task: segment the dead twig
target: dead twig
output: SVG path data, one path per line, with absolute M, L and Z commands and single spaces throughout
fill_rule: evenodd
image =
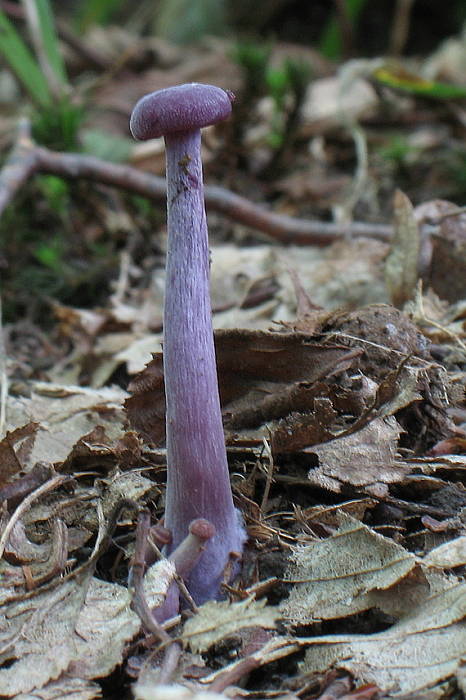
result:
M 2 300 L 0 295 L 0 438 L 3 437 L 6 423 L 6 409 L 8 393 L 8 379 L 6 367 L 6 350 L 3 331 L 2 310 Z
M 352 690 L 352 678 L 348 675 L 344 675 L 331 680 L 318 698 L 318 700 L 336 700 L 345 696 Z
M 135 551 L 131 568 L 131 583 L 133 590 L 132 607 L 138 615 L 145 629 L 151 633 L 164 646 L 164 657 L 160 667 L 158 683 L 168 683 L 177 666 L 182 650 L 180 644 L 175 641 L 155 619 L 144 595 L 143 580 L 146 564 L 146 552 L 150 529 L 150 512 L 144 508 L 139 515 L 136 536 Z
M 0 215 L 24 184 L 36 173 L 47 173 L 70 179 L 85 179 L 113 186 L 161 202 L 166 200 L 166 186 L 165 179 L 141 171 L 130 166 L 107 162 L 92 156 L 70 153 L 59 153 L 36 145 L 21 132 L 18 140 L 0 175 Z M 356 222 L 340 225 L 336 223 L 299 219 L 271 212 L 245 198 L 218 186 L 205 186 L 205 197 L 207 208 L 240 223 L 264 233 L 286 244 L 305 245 L 327 245 L 344 236 L 365 236 L 387 241 L 392 235 L 391 225 Z
M 0 539 L 0 559 L 3 557 L 4 550 L 14 526 L 19 519 L 28 509 L 32 503 L 44 494 L 54 490 L 63 484 L 72 480 L 69 475 L 58 475 L 51 479 L 27 496 L 15 510 L 5 528 Z
M 243 659 L 232 668 L 220 674 L 216 679 L 209 687 L 209 691 L 212 692 L 220 693 L 228 687 L 238 683 L 242 678 L 261 666 L 261 661 L 252 655 L 251 655 Z
M 6 207 L 13 199 L 22 186 L 38 171 L 37 166 L 37 156 L 35 146 L 31 138 L 30 131 L 30 123 L 25 119 L 21 119 L 19 122 L 16 142 L 0 173 L 0 216 Z
M 395 8 L 394 16 L 390 33 L 389 48 L 389 54 L 396 57 L 401 56 L 405 48 L 409 35 L 411 20 L 411 16 L 414 0 L 397 0 Z

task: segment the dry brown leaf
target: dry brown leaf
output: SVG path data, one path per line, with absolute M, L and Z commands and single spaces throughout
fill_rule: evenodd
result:
M 31 387 L 32 393 L 31 397 L 9 396 L 7 403 L 8 429 L 13 429 L 28 423 L 32 417 L 40 426 L 32 449 L 25 460 L 24 469 L 31 469 L 36 462 L 60 462 L 67 458 L 72 448 L 83 436 L 88 434 L 98 425 L 104 427 L 110 440 L 117 439 L 124 433 L 123 424 L 125 418 L 122 408 L 122 404 L 127 395 L 123 390 L 115 387 L 96 390 L 84 387 L 49 384 L 42 382 L 32 382 Z
M 448 569 L 466 565 L 466 536 L 463 535 L 442 544 L 436 547 L 427 554 L 423 559 L 423 563 L 428 566 Z
M 295 624 L 309 624 L 318 620 L 344 617 L 377 606 L 396 614 L 412 605 L 429 592 L 429 586 L 422 577 L 411 578 L 404 587 L 404 596 L 400 599 L 400 588 L 396 586 L 416 568 L 416 557 L 389 539 L 378 534 L 351 516 L 341 512 L 337 515 L 341 526 L 333 536 L 295 550 L 285 577 L 294 583 L 289 598 L 280 607 L 282 613 Z
M 122 662 L 126 645 L 136 635 L 140 628 L 140 621 L 137 615 L 129 609 L 131 597 L 128 589 L 117 584 L 103 581 L 92 577 L 84 603 L 77 620 L 74 637 L 75 651 L 67 671 L 69 676 L 78 678 L 93 679 L 106 676 L 118 665 Z
M 193 652 L 204 652 L 215 643 L 245 627 L 259 627 L 272 630 L 276 625 L 276 621 L 279 616 L 279 610 L 271 606 L 266 606 L 266 600 L 257 601 L 252 598 L 248 598 L 243 601 L 234 603 L 210 601 L 199 608 L 199 612 L 185 623 L 183 630 L 182 638 L 190 647 Z
M 57 588 L 38 593 L 32 597 L 3 605 L 0 617 L 0 647 L 2 651 L 0 655 L 0 687 L 4 696 L 14 697 L 45 685 L 50 681 L 58 678 L 68 667 L 75 655 L 74 628 L 85 598 L 88 579 L 60 582 Z
M 385 264 L 385 278 L 390 298 L 395 307 L 401 307 L 414 296 L 418 278 L 418 266 L 420 247 L 420 238 L 418 226 L 414 214 L 413 207 L 407 196 L 398 189 L 394 197 L 394 233 L 391 244 L 391 248 Z
M 326 443 L 309 448 L 308 452 L 318 455 L 319 466 L 310 470 L 308 477 L 311 483 L 336 492 L 340 491 L 343 484 L 366 487 L 376 483 L 388 484 L 403 480 L 404 476 L 412 470 L 412 466 L 396 459 L 397 446 L 401 428 L 393 417 L 382 419 L 377 417 L 360 430 L 352 434 L 338 438 Z
M 309 414 L 293 413 L 279 422 L 277 427 L 272 430 L 271 439 L 271 447 L 273 455 L 294 452 L 314 444 L 324 442 L 334 436 L 329 430 L 337 416 L 331 401 L 328 397 L 321 397 L 309 402 Z
M 70 678 L 65 674 L 58 679 L 47 684 L 39 689 L 34 689 L 33 694 L 28 693 L 16 695 L 15 700 L 62 700 L 66 697 L 66 700 L 91 700 L 102 697 L 102 690 L 100 685 L 87 680 L 76 678 Z
M 266 421 L 283 417 L 294 410 L 301 410 L 307 406 L 312 395 L 312 384 L 347 369 L 360 354 L 360 350 L 350 351 L 336 345 L 322 345 L 311 342 L 305 334 L 295 333 L 280 333 L 235 329 L 228 331 L 216 331 L 215 336 L 220 394 L 227 428 L 234 429 L 257 426 Z M 148 439 L 156 444 L 164 438 L 165 428 L 165 405 L 161 355 L 157 354 L 149 364 L 131 383 L 129 389 L 135 393 L 125 404 L 131 423 Z
M 33 446 L 35 437 L 40 425 L 35 422 L 30 422 L 25 425 L 7 432 L 5 436 L 0 443 L 0 488 L 10 481 L 10 477 L 22 470 Z
M 383 691 L 395 694 L 416 693 L 429 688 L 453 676 L 461 666 L 466 652 L 466 583 L 455 583 L 448 588 L 430 596 L 389 629 L 372 635 L 338 635 L 310 638 L 305 641 L 310 645 L 301 668 L 303 673 L 324 672 L 331 666 L 348 671 L 355 676 L 360 683 L 376 683 Z

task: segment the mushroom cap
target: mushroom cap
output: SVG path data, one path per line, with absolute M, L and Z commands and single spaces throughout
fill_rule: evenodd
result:
M 206 126 L 214 124 L 228 117 L 232 111 L 231 103 L 234 98 L 233 94 L 215 86 L 197 83 L 189 83 L 155 91 L 145 96 L 138 101 L 133 110 L 130 122 L 130 128 L 134 137 L 139 140 L 146 140 L 177 132 L 196 130 Z

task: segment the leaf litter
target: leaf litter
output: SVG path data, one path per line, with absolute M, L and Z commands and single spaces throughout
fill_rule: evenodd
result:
M 462 587 L 452 574 L 442 573 L 463 566 L 461 519 L 452 525 L 457 538 L 436 545 L 421 530 L 410 533 L 417 547 L 432 549 L 422 558 L 403 542 L 413 512 L 404 510 L 403 491 L 417 471 L 462 470 L 463 460 L 415 458 L 412 451 L 418 440 L 401 448 L 411 420 L 424 427 L 423 446 L 437 434 L 449 435 L 448 401 L 442 392 L 442 370 L 429 356 L 428 346 L 414 325 L 391 306 L 368 307 L 359 313 L 322 312 L 301 300 L 302 316 L 274 331 L 236 330 L 217 332 L 218 364 L 227 438 L 232 450 L 242 450 L 246 479 L 235 481 L 237 496 L 245 505 L 261 484 L 268 483 L 269 497 L 257 509 L 244 508 L 258 551 L 259 572 L 274 552 L 282 552 L 282 572 L 269 589 L 283 589 L 279 606 L 245 597 L 241 588 L 231 590 L 231 602 L 207 603 L 185 623 L 180 638 L 202 684 L 219 687 L 251 669 L 279 663 L 305 649 L 305 660 L 295 667 L 296 678 L 318 676 L 331 666 L 348 672 L 361 683 L 374 684 L 395 696 L 424 690 L 455 675 L 464 651 L 461 617 Z M 132 402 L 137 399 L 150 417 L 149 447 L 144 447 L 127 426 L 120 408 L 124 392 L 35 383 L 30 397 L 11 398 L 11 415 L 26 428 L 12 428 L 2 444 L 11 474 L 6 474 L 4 490 L 36 473 L 35 480 L 23 486 L 30 495 L 58 473 L 81 476 L 57 486 L 46 504 L 35 498 L 19 516 L 9 536 L 3 564 L 3 620 L 14 619 L 19 625 L 6 627 L 0 683 L 6 697 L 20 696 L 38 688 L 45 699 L 76 685 L 77 697 L 97 697 L 95 680 L 109 675 L 126 657 L 128 645 L 137 645 L 142 623 L 131 609 L 131 591 L 124 582 L 96 579 L 91 564 L 82 583 L 72 577 L 64 584 L 53 572 L 61 570 L 65 582 L 76 565 L 73 556 L 99 526 L 98 503 L 107 525 L 115 509 L 122 508 L 120 566 L 132 556 L 130 500 L 140 504 L 158 502 L 163 491 L 156 464 L 163 464 L 163 446 L 164 420 L 162 355 L 158 355 L 132 383 L 133 397 L 127 400 L 132 421 Z M 287 474 L 286 463 L 299 452 L 307 465 L 299 482 L 326 494 L 370 496 L 355 516 L 345 515 L 343 503 L 329 509 L 281 512 L 286 501 L 274 484 L 293 490 L 293 473 Z M 318 634 L 319 625 L 370 615 L 387 629 L 358 635 Z M 163 560 L 147 569 L 145 594 L 156 606 L 174 574 L 163 571 Z M 135 697 L 157 697 L 156 679 L 160 671 L 157 662 L 146 663 L 134 690 Z M 230 647 L 240 655 L 236 662 L 226 657 L 217 672 L 199 658 Z M 270 441 L 269 458 L 274 470 L 267 478 L 261 454 L 264 439 Z M 378 512 L 393 507 L 396 521 L 385 526 Z M 47 452 L 55 457 L 48 471 L 36 471 Z M 203 693 L 176 686 L 176 675 L 170 693 Z M 6 502 L 14 515 L 17 501 L 6 490 Z M 23 672 L 30 663 L 39 665 L 40 675 Z M 58 454 L 53 445 L 62 435 L 64 421 L 67 428 Z M 436 656 L 425 655 L 424 646 L 437 648 Z M 421 654 L 428 661 L 420 674 L 418 661 Z M 249 581 L 261 589 L 257 571 Z M 379 328 L 389 329 L 381 344 Z M 23 422 L 35 415 L 38 424 Z M 140 465 L 151 467 L 146 477 Z M 430 491 L 419 487 L 425 499 Z
M 391 697 L 441 698 L 465 687 L 465 456 L 464 235 L 465 217 L 453 203 L 434 199 L 414 208 L 401 190 L 394 200 L 394 236 L 391 242 L 348 236 L 324 249 L 277 245 L 212 244 L 212 297 L 224 420 L 235 496 L 241 506 L 250 537 L 241 579 L 227 589 L 228 600 L 187 609 L 166 627 L 170 642 L 160 643 L 144 626 L 135 610 L 131 575 L 138 510 L 150 508 L 155 524 L 163 515 L 165 467 L 163 369 L 161 334 L 163 275 L 155 263 L 154 280 L 139 284 L 144 272 L 122 258 L 119 284 L 107 307 L 92 311 L 55 304 L 61 343 L 69 349 L 48 370 L 27 372 L 27 362 L 9 360 L 10 384 L 0 450 L 0 543 L 0 692 L 5 698 L 100 698 L 107 682 L 142 700 L 231 697 Z M 382 105 L 371 81 L 372 63 L 363 62 L 334 77 L 316 78 L 303 106 L 302 134 L 332 139 L 341 125 L 341 106 L 360 121 Z M 152 540 L 154 559 L 143 578 L 146 597 L 155 607 L 169 588 L 174 571 Z M 275 184 L 292 212 L 303 193 L 315 192 L 315 181 L 299 176 Z M 114 80 L 99 97 L 107 104 L 140 87 Z M 167 648 L 180 647 L 178 665 L 167 674 Z M 244 225 L 231 224 L 232 238 L 242 243 Z M 119 373 L 132 381 L 128 392 L 118 387 Z M 165 79 L 179 78 L 184 69 L 173 65 Z M 218 76 L 218 64 L 208 60 L 204 71 Z M 336 680 L 343 685 L 332 695 Z

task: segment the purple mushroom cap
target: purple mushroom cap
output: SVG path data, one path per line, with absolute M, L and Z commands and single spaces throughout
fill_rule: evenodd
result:
M 131 115 L 130 128 L 134 137 L 139 140 L 144 140 L 161 137 L 172 133 L 199 129 L 216 123 L 228 117 L 231 113 L 233 94 L 215 86 L 197 83 L 190 83 L 159 90 L 145 96 L 138 101 Z

